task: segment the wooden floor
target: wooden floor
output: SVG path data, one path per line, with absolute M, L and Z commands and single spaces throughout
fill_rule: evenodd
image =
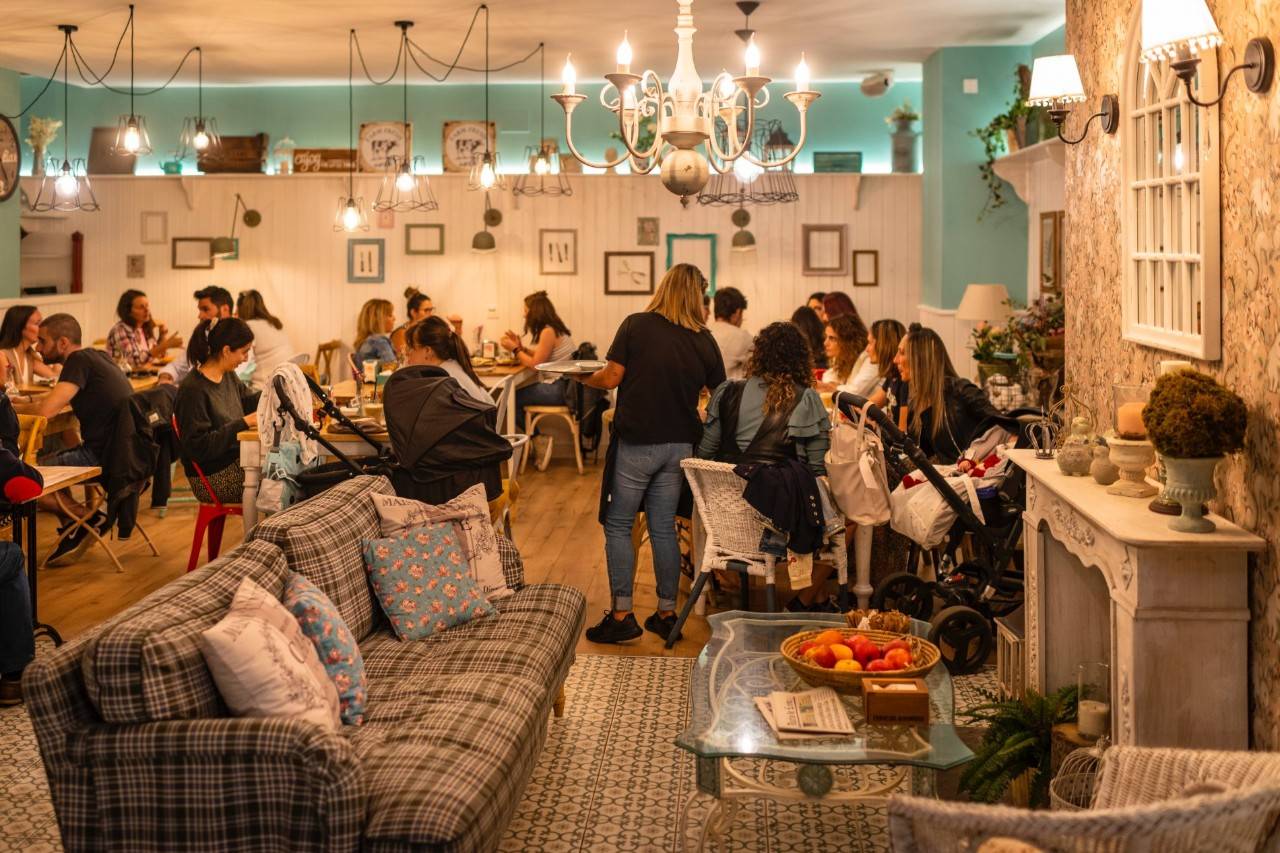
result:
M 587 466 L 585 474 L 578 475 L 571 459 L 555 459 L 546 472 L 537 472 L 531 465 L 521 479 L 522 488 L 513 525 L 514 539 L 524 558 L 527 581 L 560 583 L 576 587 L 587 595 L 587 624 L 594 624 L 610 606 L 609 587 L 605 566 L 603 529 L 596 520 L 602 462 Z M 144 508 L 140 518 L 161 554 L 153 557 L 137 534 L 132 542 L 115 544 L 125 572 L 119 573 L 96 544 L 73 566 L 39 570 L 39 616 L 68 640 L 185 573 L 196 511 L 194 503 L 173 503 L 163 519 Z M 578 652 L 600 654 L 696 656 L 709 635 L 707 623 L 695 615 L 686 624 L 683 640 L 669 653 L 658 636 L 646 632 L 642 638 L 620 646 L 600 646 L 580 638 Z M 638 620 L 642 622 L 656 607 L 656 592 L 649 549 L 643 548 L 637 572 L 634 600 Z M 39 524 L 39 554 L 43 559 L 56 537 L 56 520 L 42 513 Z M 240 518 L 230 518 L 224 536 L 224 553 L 240 542 L 242 531 Z M 682 598 L 688 589 L 688 581 L 682 578 Z

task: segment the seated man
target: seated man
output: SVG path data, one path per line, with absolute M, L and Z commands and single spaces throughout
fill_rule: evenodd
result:
M 38 344 L 41 356 L 47 364 L 62 364 L 63 368 L 58 381 L 49 393 L 37 400 L 15 406 L 18 412 L 52 418 L 69 404 L 80 424 L 81 444 L 61 451 L 48 460 L 48 464 L 62 466 L 100 466 L 107 441 L 114 428 L 116 415 L 122 402 L 132 395 L 133 389 L 127 377 L 104 351 L 82 348 L 81 328 L 77 320 L 69 314 L 58 313 L 45 318 L 40 326 Z M 81 526 L 62 540 L 49 561 L 49 565 L 65 565 L 73 561 L 87 548 L 91 540 L 85 528 Z M 67 517 L 53 495 L 39 499 L 41 508 Z M 90 523 L 100 527 L 105 521 L 105 513 L 98 511 Z M 88 510 L 84 507 L 76 507 L 72 510 L 81 517 Z
M 231 317 L 233 312 L 233 303 L 231 293 L 226 289 L 215 285 L 211 285 L 193 293 L 197 301 L 198 318 L 197 325 L 205 320 L 224 319 Z M 180 384 L 192 368 L 185 347 L 180 349 L 172 361 L 158 371 L 158 380 L 160 384 L 171 383 L 175 385 Z

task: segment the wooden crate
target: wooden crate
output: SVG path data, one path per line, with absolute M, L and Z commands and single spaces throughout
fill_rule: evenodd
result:
M 1019 609 L 1009 616 L 997 618 L 995 622 L 997 631 L 996 644 L 998 689 L 1002 699 L 1021 698 L 1026 691 L 1026 653 L 1023 611 Z

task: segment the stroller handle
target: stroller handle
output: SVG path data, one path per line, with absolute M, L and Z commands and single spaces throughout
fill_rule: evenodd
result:
M 311 421 L 296 410 L 288 394 L 283 376 L 276 376 L 273 380 L 273 385 L 279 402 L 278 413 L 282 415 L 288 415 L 293 421 L 295 428 L 320 444 L 335 458 L 342 460 L 352 472 L 358 476 L 365 473 L 324 437 Z
M 361 436 L 375 451 L 376 455 L 383 457 L 388 454 L 387 448 L 373 438 L 343 413 L 318 383 L 305 373 L 302 373 L 313 395 L 320 401 L 322 410 L 354 433 Z

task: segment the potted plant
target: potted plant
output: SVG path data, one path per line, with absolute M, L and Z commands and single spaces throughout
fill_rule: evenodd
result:
M 979 221 L 990 211 L 1003 206 L 1006 202 L 1004 182 L 994 171 L 995 160 L 1001 156 L 1014 152 L 1030 143 L 1028 132 L 1033 128 L 1037 137 L 1044 122 L 1045 111 L 1041 108 L 1028 106 L 1026 102 L 1029 95 L 1031 71 L 1026 65 L 1021 64 L 1016 67 L 1013 100 L 1002 113 L 994 117 L 983 127 L 969 132 L 983 143 L 984 160 L 979 169 L 988 188 L 988 197 L 979 217 Z
M 1008 303 L 1011 309 L 1020 312 L 1010 323 L 1010 327 L 1018 343 L 1019 348 L 1025 359 L 1045 371 L 1055 371 L 1065 362 L 1065 305 L 1062 299 L 1056 296 L 1043 296 L 1024 308 L 1012 300 Z
M 978 366 L 979 384 L 985 386 L 986 380 L 997 373 L 1013 378 L 1018 374 L 1019 358 L 1016 349 L 1016 340 L 1012 332 L 1008 327 L 991 325 L 984 322 L 972 331 L 969 347 Z
M 637 138 L 632 147 L 638 151 L 644 151 L 652 146 L 656 135 L 656 121 L 651 118 L 641 122 Z M 636 158 L 641 170 L 647 167 L 650 162 L 650 158 Z M 619 132 L 615 131 L 610 133 L 610 138 L 626 143 L 623 137 Z
M 1055 725 L 1076 720 L 1078 689 L 1076 685 L 1067 685 L 1048 695 L 1043 695 L 1030 688 L 1022 698 L 1001 700 L 993 693 L 981 691 L 988 702 L 962 714 L 971 722 L 987 726 L 973 760 L 963 771 L 958 787 L 975 801 L 992 803 L 1001 801 L 1008 790 L 1013 789 L 1014 805 L 1042 807 L 1048 804 L 1048 788 L 1051 777 L 1052 732 Z
M 914 122 L 919 120 L 920 116 L 912 106 L 909 100 L 904 100 L 901 106 L 895 108 L 885 120 L 888 125 L 894 129 L 891 135 L 892 141 L 892 172 L 897 173 L 913 173 L 917 171 L 916 155 L 917 143 L 917 134 L 913 127 Z
M 899 132 L 913 132 L 912 124 L 920 119 L 920 115 L 913 108 L 909 100 L 904 100 L 902 105 L 894 109 L 885 120 L 887 125 Z
M 1181 505 L 1182 513 L 1169 521 L 1170 528 L 1182 532 L 1206 533 L 1215 530 L 1214 522 L 1204 517 L 1203 503 L 1215 496 L 1214 473 L 1222 458 L 1243 448 L 1248 410 L 1240 397 L 1208 375 L 1188 369 L 1167 373 L 1159 378 L 1141 415 L 1152 443 L 1161 456 L 1166 476 L 1165 495 Z

